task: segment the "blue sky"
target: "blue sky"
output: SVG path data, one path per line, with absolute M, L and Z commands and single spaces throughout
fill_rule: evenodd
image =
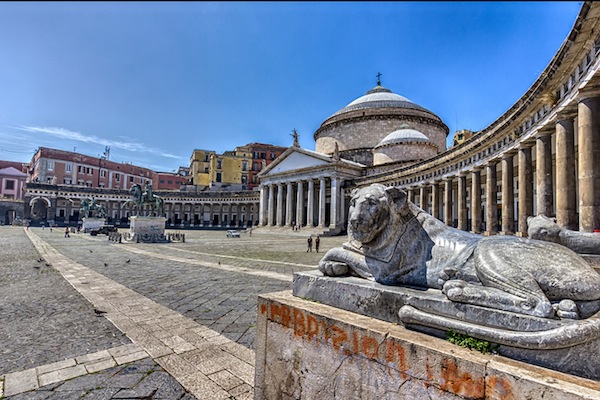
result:
M 223 152 L 253 141 L 289 147 L 293 128 L 298 130 L 302 147 L 314 149 L 313 133 L 326 118 L 376 85 L 376 73 L 382 72 L 382 85 L 439 115 L 453 133 L 457 129 L 482 130 L 510 107 L 526 91 L 551 60 L 572 27 L 583 2 L 155 2 L 59 2 L 55 3 L 0 2 L 0 159 L 28 162 L 39 145 L 99 156 L 110 145 L 110 159 L 165 171 L 175 171 L 180 165 L 187 166 L 194 148 Z

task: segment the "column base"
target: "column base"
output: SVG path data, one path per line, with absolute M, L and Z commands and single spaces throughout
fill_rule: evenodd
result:
M 518 232 L 514 235 L 518 237 L 523 237 L 527 238 L 528 237 L 528 233 L 526 232 Z
M 498 232 L 494 231 L 486 231 L 482 234 L 485 236 L 493 236 L 498 234 Z
M 499 235 L 515 235 L 515 233 L 511 231 L 503 231 L 499 232 Z

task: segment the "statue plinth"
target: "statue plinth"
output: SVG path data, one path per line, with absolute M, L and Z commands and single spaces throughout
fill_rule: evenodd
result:
M 86 233 L 93 229 L 97 229 L 101 227 L 106 224 L 106 219 L 104 218 L 90 217 L 85 217 L 81 220 L 83 221 L 82 228 L 85 233 Z
M 127 242 L 135 242 L 164 243 L 170 242 L 169 238 L 165 234 L 166 217 L 135 216 L 131 217 L 129 217 L 130 225 L 130 230 L 124 234 L 123 239 Z

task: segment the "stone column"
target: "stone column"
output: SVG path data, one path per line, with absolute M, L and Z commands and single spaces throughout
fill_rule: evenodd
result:
M 274 210 L 274 185 L 270 183 L 269 188 L 269 194 L 267 212 L 267 217 L 268 215 L 267 222 L 268 226 L 273 226 L 275 225 L 275 221 L 273 220 Z M 212 215 L 211 218 L 212 220 Z
M 230 202 L 228 205 L 228 219 L 227 226 L 232 226 L 233 208 L 234 204 Z
M 579 230 L 583 232 L 592 232 L 596 229 L 600 229 L 600 120 L 600 97 L 596 97 L 598 93 L 582 99 L 578 104 L 578 162 L 579 208 Z
M 502 234 L 514 234 L 515 227 L 514 226 L 514 169 L 513 158 L 515 154 L 514 152 L 506 152 L 502 157 L 501 166 L 502 164 Z
M 467 187 L 466 174 L 462 173 L 458 175 L 458 226 L 457 224 L 458 229 L 466 231 L 468 228 L 468 218 L 467 195 Z
M 286 203 L 286 225 L 288 226 L 292 226 L 292 223 L 295 222 L 293 211 L 293 196 L 292 198 L 293 189 L 292 182 L 288 182 L 287 184 Z
M 277 197 L 276 218 L 276 225 L 281 227 L 284 223 L 283 216 L 283 184 L 278 182 L 277 187 Z
M 337 177 L 333 177 L 331 180 L 331 195 L 330 216 L 330 220 L 329 228 L 336 228 L 338 224 L 338 214 L 339 192 L 339 181 Z
M 439 182 L 434 182 L 432 185 L 432 216 L 437 219 L 440 219 L 440 189 Z
M 482 217 L 481 187 L 481 168 L 476 166 L 471 172 L 471 232 L 476 233 L 481 233 Z
M 531 149 L 529 144 L 525 144 L 518 148 L 518 229 L 517 236 L 527 237 L 527 218 L 533 215 L 533 185 L 532 162 L 532 158 Z
M 578 226 L 577 215 L 576 192 L 575 169 L 574 142 L 574 122 L 572 116 L 559 116 L 556 127 L 556 213 L 557 223 L 562 227 L 573 230 L 577 230 Z
M 424 184 L 420 186 L 420 205 L 419 203 L 420 208 L 427 212 L 428 210 L 428 203 L 427 199 L 428 195 L 427 190 L 427 186 L 428 185 Z
M 406 189 L 408 201 L 414 203 L 414 195 L 413 188 L 410 188 L 410 187 Z
M 445 224 L 449 226 L 453 226 L 452 199 L 452 188 L 453 182 L 452 178 L 445 178 L 444 181 L 445 186 L 444 191 L 444 220 Z
M 266 224 L 265 219 L 266 221 L 265 214 L 265 199 L 266 195 L 265 190 L 265 185 L 261 184 L 260 186 L 260 190 L 259 211 L 259 226 L 263 226 Z
M 486 228 L 485 235 L 496 235 L 498 227 L 497 206 L 497 184 L 496 161 L 492 160 L 487 164 L 486 169 L 487 176 L 486 183 Z
M 307 214 L 307 224 L 305 224 L 309 227 L 313 227 L 314 225 L 314 182 L 311 178 L 308 181 L 308 191 Z
M 304 185 L 302 181 L 298 181 L 297 186 L 296 210 L 296 223 L 301 224 L 299 225 L 304 225 L 304 195 L 303 191 Z
M 325 227 L 326 195 L 326 184 L 325 177 L 321 177 L 320 179 L 319 202 L 319 227 L 323 228 Z
M 536 136 L 536 174 L 537 188 L 536 193 L 537 215 L 544 215 L 550 217 L 554 215 L 553 204 L 552 173 L 551 133 L 550 131 L 539 131 Z
M 214 213 L 214 204 L 215 203 L 211 202 L 209 208 L 209 227 L 212 227 L 213 225 Z M 173 223 L 175 223 L 175 213 L 173 210 Z

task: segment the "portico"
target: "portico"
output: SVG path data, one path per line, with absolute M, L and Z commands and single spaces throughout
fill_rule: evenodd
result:
M 345 183 L 360 176 L 363 165 L 337 157 L 322 154 L 295 146 L 292 146 L 277 159 L 259 174 L 261 181 L 259 226 L 268 227 L 277 227 L 292 226 L 299 224 L 303 227 L 316 228 L 334 233 L 340 233 L 346 225 L 346 203 L 345 198 L 349 195 L 344 187 Z

